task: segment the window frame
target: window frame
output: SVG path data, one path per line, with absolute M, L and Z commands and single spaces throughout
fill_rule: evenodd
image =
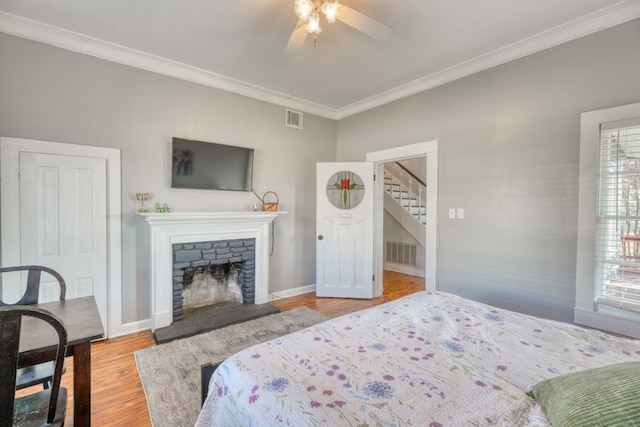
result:
M 601 125 L 605 123 L 631 119 L 640 117 L 640 103 L 626 105 L 583 113 L 581 117 L 579 190 L 577 243 L 576 276 L 576 298 L 574 312 L 574 323 L 579 324 L 633 337 L 640 338 L 640 314 L 602 305 L 595 306 L 596 240 L 598 204 L 600 133 Z

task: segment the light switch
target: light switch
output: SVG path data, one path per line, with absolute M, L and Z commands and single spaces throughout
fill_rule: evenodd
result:
M 464 219 L 464 209 L 462 208 L 458 208 L 457 211 L 457 218 L 460 219 Z
M 455 219 L 456 217 L 456 212 L 455 208 L 450 208 L 449 211 L 449 219 Z

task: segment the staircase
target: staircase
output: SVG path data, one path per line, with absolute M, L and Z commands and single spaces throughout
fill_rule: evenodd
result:
M 394 241 L 391 236 L 385 238 L 385 254 L 384 269 L 424 277 L 425 272 L 423 266 L 419 266 L 418 259 L 418 253 L 424 253 L 424 249 L 419 249 L 426 247 L 426 225 L 427 221 L 426 202 L 426 186 L 419 178 L 400 163 L 395 162 L 385 164 L 384 173 L 384 209 L 391 217 L 413 237 L 414 241 L 405 237 L 400 241 Z
M 385 192 L 399 205 L 413 217 L 416 221 L 424 226 L 427 222 L 426 209 L 426 185 L 397 163 L 385 166 L 384 177 L 384 184 Z

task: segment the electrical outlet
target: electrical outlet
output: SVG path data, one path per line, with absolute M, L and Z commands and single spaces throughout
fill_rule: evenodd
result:
M 462 208 L 458 208 L 457 211 L 457 218 L 460 219 L 464 219 L 464 209 Z
M 456 217 L 456 209 L 454 208 L 450 208 L 449 211 L 449 219 L 455 219 Z

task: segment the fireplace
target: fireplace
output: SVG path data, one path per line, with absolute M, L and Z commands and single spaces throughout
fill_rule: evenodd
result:
M 149 274 L 151 293 L 151 327 L 152 331 L 172 324 L 174 312 L 173 303 L 173 280 L 174 276 L 173 259 L 173 244 L 190 244 L 197 245 L 210 242 L 251 239 L 254 243 L 254 264 L 253 268 L 254 282 L 254 304 L 263 304 L 268 302 L 269 256 L 270 238 L 269 225 L 278 215 L 286 213 L 281 211 L 271 212 L 260 211 L 256 212 L 200 212 L 182 213 L 178 212 L 162 213 L 151 212 L 138 214 L 146 220 L 150 228 L 150 267 Z
M 183 319 L 188 311 L 225 302 L 234 302 L 238 304 L 253 304 L 255 300 L 255 239 L 233 239 L 220 241 L 179 243 L 172 245 L 173 259 L 173 275 L 172 284 L 173 306 L 173 322 Z

